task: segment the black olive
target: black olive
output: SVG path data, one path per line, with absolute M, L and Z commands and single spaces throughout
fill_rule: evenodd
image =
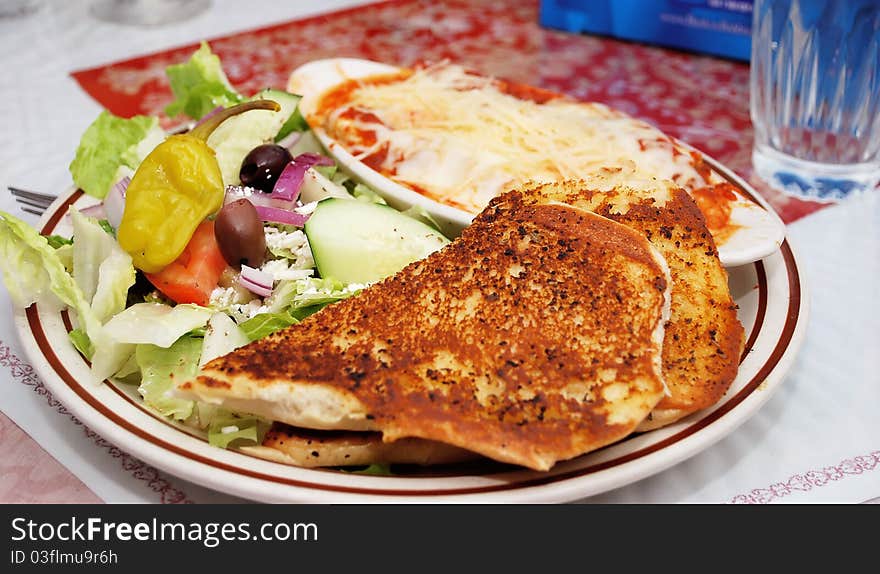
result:
M 277 180 L 288 163 L 292 162 L 292 157 L 288 149 L 282 146 L 274 144 L 264 144 L 254 148 L 245 156 L 240 169 L 240 178 L 242 185 L 254 188 L 267 193 L 272 191 Z
M 214 224 L 214 234 L 223 257 L 232 266 L 239 267 L 243 264 L 253 267 L 259 267 L 265 261 L 266 247 L 265 234 L 262 222 L 253 204 L 246 199 L 240 199 L 224 206 L 217 215 Z

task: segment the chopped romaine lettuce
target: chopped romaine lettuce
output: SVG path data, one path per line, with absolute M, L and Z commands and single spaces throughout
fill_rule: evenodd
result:
M 362 468 L 356 468 L 352 469 L 348 468 L 342 468 L 341 470 L 355 474 L 373 475 L 380 476 L 390 476 L 394 474 L 391 470 L 390 464 L 380 463 L 375 463 Z
M 74 329 L 68 333 L 69 338 L 76 349 L 85 357 L 90 360 L 92 359 L 94 352 L 94 348 L 88 335 L 82 329 Z
M 185 62 L 166 67 L 166 72 L 175 100 L 165 108 L 167 116 L 174 117 L 181 112 L 197 121 L 217 107 L 227 107 L 242 102 L 245 98 L 234 90 L 223 70 L 219 57 L 212 52 L 207 42 L 202 42 L 200 48 Z
M 95 335 L 90 337 L 95 351 L 91 360 L 91 374 L 95 383 L 99 383 L 125 369 L 136 349 L 136 345 L 128 343 L 121 343 L 115 340 L 102 329 Z
M 370 187 L 360 183 L 357 183 L 353 188 L 351 192 L 356 199 L 370 203 L 375 203 L 383 205 L 387 205 L 387 202 Z
M 98 271 L 97 289 L 92 300 L 92 309 L 96 316 L 103 322 L 120 313 L 126 306 L 128 290 L 135 282 L 135 272 L 131 257 L 126 253 L 120 250 L 114 252 L 100 264 Z
M 150 128 L 141 140 L 135 145 L 128 147 L 121 155 L 122 165 L 118 168 L 113 180 L 114 184 L 127 176 L 131 177 L 136 169 L 151 151 L 164 141 L 167 135 L 165 131 L 159 126 L 157 118 L 149 118 L 155 120 Z
M 80 325 L 90 337 L 99 331 L 101 326 L 82 290 L 66 269 L 56 250 L 51 247 L 45 237 L 25 222 L 7 213 L 0 211 L 0 267 L 6 286 L 15 305 L 24 308 L 36 302 L 42 305 L 58 308 L 69 305 L 77 314 Z
M 3 272 L 6 285 L 15 304 L 24 308 L 37 301 L 41 306 L 57 307 L 67 306 L 75 311 L 79 329 L 87 336 L 94 350 L 92 361 L 92 374 L 96 383 L 112 375 L 124 364 L 134 350 L 134 346 L 120 343 L 106 333 L 83 291 L 65 267 L 57 253 L 63 249 L 74 249 L 74 246 L 65 246 L 56 250 L 50 247 L 47 240 L 26 223 L 8 214 L 0 212 L 0 268 Z M 97 283 L 103 282 L 99 265 Z M 95 285 L 96 296 L 100 288 Z M 106 236 L 99 228 L 99 234 Z
M 345 299 L 360 292 L 365 286 L 358 284 L 346 284 L 330 278 L 310 278 L 295 281 L 295 291 L 288 305 L 296 309 L 317 305 L 324 305 Z
M 116 342 L 131 344 L 151 344 L 159 347 L 168 348 L 181 337 L 206 324 L 213 313 L 210 309 L 192 304 L 181 304 L 173 307 L 159 303 L 139 303 L 129 307 L 109 320 L 104 327 L 104 332 Z
M 359 292 L 364 287 L 360 285 L 345 285 L 340 282 L 330 279 L 307 278 L 303 279 L 281 281 L 274 290 L 272 295 L 264 301 L 266 310 L 238 325 L 251 342 L 298 322 L 329 304 L 349 297 Z
M 242 329 L 225 312 L 218 312 L 213 314 L 209 320 L 206 328 L 199 366 L 204 366 L 208 361 L 227 354 L 251 341 Z
M 73 243 L 71 239 L 64 237 L 60 235 L 50 235 L 46 237 L 47 241 L 50 246 L 56 249 L 66 245 L 70 245 Z
M 137 362 L 137 358 L 135 353 L 131 353 L 129 358 L 113 376 L 115 380 L 130 384 L 135 384 L 139 385 L 141 381 L 141 374 L 140 367 Z
M 106 233 L 115 238 L 116 236 L 116 231 L 107 219 L 100 219 L 97 223 Z
M 55 252 L 67 272 L 72 275 L 73 271 L 73 244 L 71 243 L 56 248 Z
M 119 168 L 124 165 L 135 169 L 146 155 L 164 135 L 155 117 L 137 116 L 127 119 L 115 116 L 104 110 L 84 133 L 81 139 L 74 158 L 69 167 L 74 183 L 89 195 L 103 199 L 116 181 L 115 177 Z M 141 142 L 146 140 L 150 145 L 140 146 Z
M 414 205 L 401 213 L 407 216 L 417 220 L 439 231 L 440 231 L 440 226 L 430 213 L 421 206 Z
M 280 313 L 261 313 L 248 320 L 241 323 L 239 327 L 249 341 L 254 341 L 262 338 L 274 332 L 287 327 L 297 322 L 297 319 L 285 311 Z
M 149 344 L 136 345 L 136 357 L 141 373 L 141 382 L 138 389 L 146 404 L 161 414 L 181 421 L 189 418 L 193 412 L 194 402 L 173 396 L 171 392 L 175 380 L 186 381 L 198 373 L 198 363 L 203 341 L 199 338 L 183 336 L 166 348 Z
M 329 179 L 335 183 L 339 183 L 335 178 L 338 168 L 334 163 L 334 165 L 324 166 L 325 165 L 317 166 L 312 167 L 320 173 L 325 177 Z
M 70 213 L 74 230 L 73 257 L 73 276 L 86 298 L 90 302 L 93 313 L 102 323 L 125 309 L 128 290 L 135 282 L 135 271 L 130 255 L 121 248 L 113 236 L 107 233 L 97 221 L 84 215 L 72 207 Z
M 230 413 L 213 417 L 208 428 L 208 440 L 211 445 L 223 448 L 227 448 L 232 445 L 239 446 L 260 444 L 269 428 L 271 423 L 259 418 L 251 416 L 245 417 L 236 416 Z

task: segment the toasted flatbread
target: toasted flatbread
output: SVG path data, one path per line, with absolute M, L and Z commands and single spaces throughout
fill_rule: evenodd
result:
M 663 352 L 663 375 L 670 392 L 639 427 L 639 432 L 659 428 L 716 403 L 726 392 L 735 378 L 744 345 L 744 330 L 736 314 L 737 306 L 730 294 L 726 271 L 721 265 L 713 238 L 706 226 L 703 215 L 692 198 L 682 189 L 671 183 L 655 179 L 641 179 L 621 170 L 608 170 L 605 174 L 580 181 L 557 182 L 534 186 L 518 195 L 508 195 L 495 201 L 500 203 L 518 200 L 529 202 L 561 202 L 589 210 L 623 224 L 645 236 L 664 257 L 670 269 L 672 280 L 670 320 L 667 324 Z
M 291 465 L 305 467 L 343 467 L 376 464 L 412 464 L 424 466 L 462 462 L 479 458 L 473 452 L 438 442 L 414 438 L 406 438 L 391 442 L 383 442 L 381 433 L 375 432 L 341 431 L 319 431 L 299 428 L 275 422 L 259 446 L 241 446 L 237 450 L 260 458 Z
M 229 408 L 304 427 L 381 431 L 385 442 L 414 437 L 447 443 L 494 459 L 540 470 L 628 436 L 664 396 L 665 388 L 661 373 L 661 349 L 669 302 L 669 275 L 664 260 L 642 235 L 623 225 L 570 205 L 514 203 L 488 207 L 454 242 L 391 277 L 292 326 L 208 363 L 200 376 L 179 386 L 177 392 Z

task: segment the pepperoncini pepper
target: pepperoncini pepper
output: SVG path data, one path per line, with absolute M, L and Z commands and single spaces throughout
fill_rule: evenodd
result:
M 125 209 L 116 235 L 122 248 L 132 256 L 134 266 L 147 273 L 156 273 L 178 258 L 189 242 L 198 225 L 208 216 L 222 207 L 225 191 L 220 168 L 213 151 L 205 141 L 218 125 L 231 116 L 255 109 L 280 110 L 279 104 L 270 100 L 254 100 L 225 109 L 211 117 L 188 133 L 169 136 L 146 157 L 136 171 L 126 191 Z

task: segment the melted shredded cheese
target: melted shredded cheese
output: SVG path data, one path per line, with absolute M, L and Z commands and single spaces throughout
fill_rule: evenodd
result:
M 560 97 L 541 103 L 509 95 L 499 81 L 472 74 L 457 65 L 444 64 L 425 68 L 397 81 L 365 81 L 350 93 L 345 105 L 330 111 L 323 120 L 324 130 L 357 157 L 368 162 L 392 179 L 440 201 L 476 213 L 494 196 L 521 183 L 585 177 L 607 168 L 620 168 L 638 175 L 668 179 L 690 190 L 709 183 L 694 167 L 694 158 L 654 127 L 597 103 L 582 103 Z

